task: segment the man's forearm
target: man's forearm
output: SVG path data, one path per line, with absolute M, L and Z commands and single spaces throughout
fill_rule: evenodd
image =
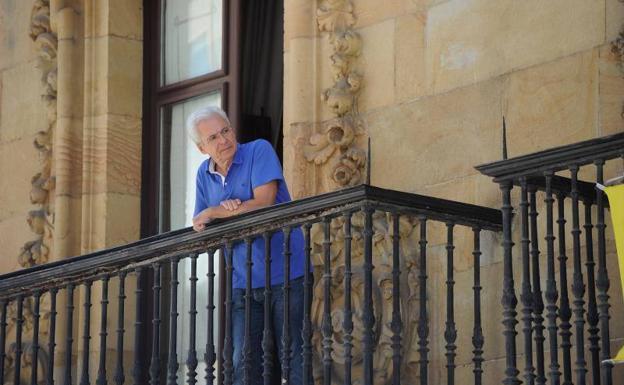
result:
M 269 206 L 271 204 L 264 202 L 262 202 L 257 199 L 253 199 L 246 201 L 242 202 L 237 208 L 233 210 L 229 210 L 220 205 L 211 207 L 205 210 L 206 212 L 205 216 L 206 222 L 210 219 L 225 218 L 241 214 L 250 211 Z

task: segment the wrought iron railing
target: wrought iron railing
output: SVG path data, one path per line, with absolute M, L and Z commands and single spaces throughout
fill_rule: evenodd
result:
M 594 184 L 604 182 L 605 174 L 620 175 L 624 170 L 624 133 L 591 140 L 479 166 L 478 170 L 494 179 L 500 186 L 502 194 L 504 270 L 502 305 L 506 355 L 506 366 L 504 384 L 520 384 L 516 340 L 518 319 L 516 289 L 514 281 L 514 264 L 520 264 L 522 269 L 520 292 L 523 355 L 524 361 L 522 376 L 526 384 L 586 384 L 588 372 L 592 384 L 613 385 L 612 363 L 600 363 L 610 358 L 609 295 L 610 282 L 607 265 L 608 247 L 615 248 L 606 242 L 605 209 L 609 206 L 606 197 Z M 520 258 L 513 258 L 512 225 L 515 207 L 519 208 Z M 546 279 L 540 269 L 541 252 L 546 249 Z M 572 244 L 572 280 L 568 283 L 568 255 Z M 512 202 L 512 188 L 520 186 L 519 202 Z M 538 222 L 538 211 L 547 212 L 545 221 Z M 580 203 L 583 203 L 584 223 L 580 222 Z M 540 240 L 539 228 L 545 228 L 544 240 Z M 571 215 L 572 227 L 566 230 L 566 224 Z M 596 273 L 594 252 L 597 253 L 598 268 Z M 581 236 L 584 231 L 585 243 L 583 248 Z M 556 201 L 557 219 L 553 216 Z M 554 260 L 558 254 L 558 267 Z M 542 200 L 546 207 L 539 207 Z
M 501 214 L 498 210 L 434 198 L 380 189 L 364 185 L 251 212 L 211 224 L 200 234 L 186 229 L 148 238 L 135 243 L 13 272 L 0 277 L 0 383 L 74 383 L 159 384 L 232 382 L 231 287 L 232 268 L 220 275 L 215 262 L 227 260 L 227 266 L 232 266 L 230 249 L 237 242 L 247 242 L 256 237 L 270 238 L 275 232 L 302 229 L 305 241 L 305 265 L 315 265 L 316 287 L 312 286 L 313 275 L 306 269 L 304 289 L 303 365 L 306 382 L 350 384 L 360 377 L 363 384 L 429 383 L 431 361 L 430 340 L 444 339 L 444 355 L 437 359 L 446 366 L 447 382 L 454 383 L 457 349 L 472 352 L 474 383 L 480 384 L 484 375 L 484 336 L 482 324 L 480 265 L 482 232 L 502 230 Z M 474 279 L 469 286 L 457 289 L 473 292 L 473 324 L 457 324 L 455 310 L 454 255 L 473 257 Z M 445 307 L 429 308 L 427 261 L 435 257 L 427 242 L 440 229 L 442 265 L 446 266 Z M 250 349 L 264 349 L 263 364 L 269 368 L 274 358 L 266 339 L 261 346 L 245 346 L 244 355 L 249 359 Z M 432 313 L 440 313 L 445 320 L 442 333 L 430 334 Z M 188 324 L 180 324 L 181 298 L 188 302 Z M 473 346 L 457 346 L 458 332 L 471 335 Z M 378 291 L 386 293 L 392 307 L 381 311 Z M 462 231 L 470 234 L 470 241 L 455 245 L 454 234 Z M 405 366 L 407 350 L 417 351 L 416 366 Z M 179 266 L 190 266 L 188 283 L 180 282 Z M 511 334 L 514 308 L 507 304 L 506 319 Z M 418 247 L 407 255 L 404 243 L 410 237 Z M 199 348 L 198 328 L 205 330 L 205 348 Z M 189 285 L 188 297 L 179 295 L 181 284 Z M 28 381 L 22 371 L 28 362 L 32 363 Z M 291 356 L 284 354 L 281 367 L 288 368 Z M 198 265 L 207 266 L 206 276 L 198 276 Z M 198 314 L 205 312 L 205 324 L 197 325 Z M 182 357 L 178 355 L 182 341 L 188 349 Z M 342 293 L 340 302 L 333 303 L 336 289 Z M 265 287 L 265 302 L 271 298 L 271 287 Z M 188 331 L 183 342 L 178 334 L 181 327 Z M 331 317 L 339 306 L 341 321 Z M 99 337 L 97 346 L 90 340 L 96 332 Z M 250 286 L 246 288 L 246 301 L 250 301 Z M 288 303 L 289 284 L 283 288 Z M 281 374 L 289 383 L 287 369 Z M 200 300 L 205 301 L 205 308 L 197 306 Z M 217 291 L 224 296 L 214 301 Z M 311 309 L 314 300 L 321 306 Z M 263 383 L 271 383 L 268 374 Z

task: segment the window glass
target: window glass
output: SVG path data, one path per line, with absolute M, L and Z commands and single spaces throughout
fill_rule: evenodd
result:
M 185 124 L 189 115 L 198 108 L 205 106 L 221 106 L 221 95 L 218 90 L 207 94 L 202 95 L 163 107 L 161 111 L 161 131 L 162 135 L 161 158 L 161 200 L 160 215 L 161 221 L 160 228 L 161 232 L 192 226 L 192 221 L 195 199 L 195 187 L 196 173 L 199 166 L 206 158 L 187 134 Z
M 222 21 L 223 17 L 222 0 L 169 0 L 163 1 L 162 22 L 161 60 L 162 64 L 161 84 L 167 85 L 210 73 L 222 68 L 222 42 L 223 36 Z

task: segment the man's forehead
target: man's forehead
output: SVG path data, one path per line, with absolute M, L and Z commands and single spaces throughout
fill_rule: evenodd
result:
M 224 119 L 219 116 L 213 116 L 203 120 L 197 125 L 198 129 L 205 133 L 218 133 L 222 129 L 229 125 Z

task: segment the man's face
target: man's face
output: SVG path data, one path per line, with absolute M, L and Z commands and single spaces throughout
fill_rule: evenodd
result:
M 201 121 L 197 126 L 197 130 L 200 140 L 198 147 L 202 153 L 208 155 L 218 163 L 224 163 L 232 160 L 236 151 L 236 136 L 234 130 L 220 116 L 215 116 Z

